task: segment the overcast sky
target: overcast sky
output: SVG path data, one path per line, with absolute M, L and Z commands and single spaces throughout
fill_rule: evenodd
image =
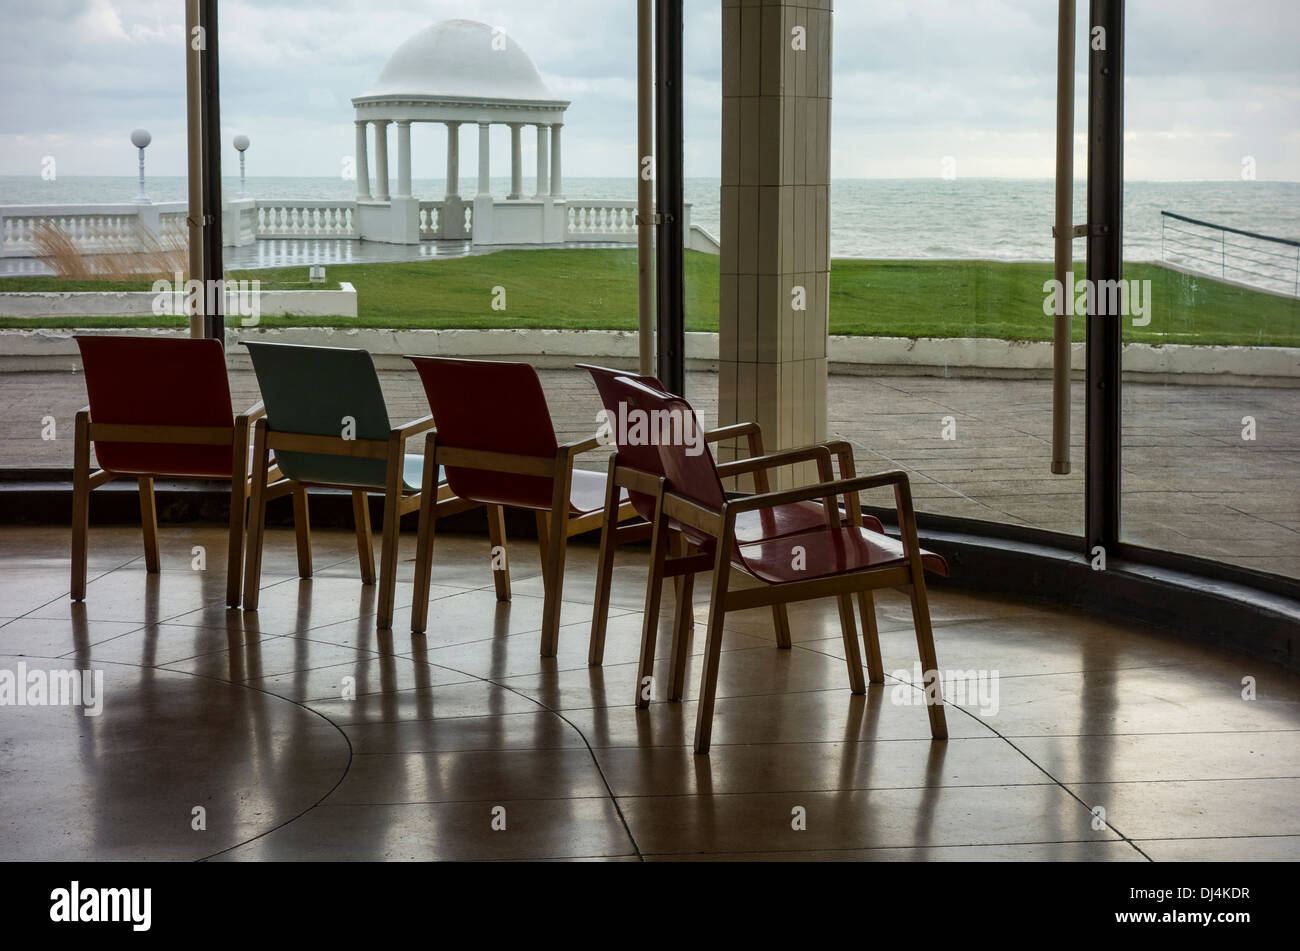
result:
M 392 51 L 412 33 L 440 19 L 463 16 L 501 27 L 529 52 L 556 95 L 571 100 L 564 142 L 565 176 L 631 176 L 635 167 L 635 2 L 623 0 L 221 0 L 222 140 L 241 132 L 250 136 L 249 175 L 336 175 L 353 148 L 351 97 L 365 93 Z M 837 177 L 932 177 L 950 155 L 960 176 L 1049 177 L 1053 174 L 1055 3 L 1050 0 L 837 0 L 834 27 L 833 175 Z M 149 171 L 159 175 L 184 174 L 184 36 L 182 0 L 0 0 L 0 174 L 38 175 L 43 156 L 55 156 L 60 176 L 135 174 L 129 130 L 143 125 L 153 132 Z M 1243 156 L 1254 157 L 1258 179 L 1300 180 L 1300 0 L 1128 0 L 1127 175 L 1130 179 L 1238 179 Z M 687 175 L 717 176 L 720 126 L 720 14 L 718 0 L 686 0 Z M 421 126 L 413 133 L 415 178 L 442 177 L 446 142 L 441 127 Z M 493 175 L 508 175 L 508 131 L 499 128 L 493 141 Z M 1082 171 L 1086 75 L 1078 76 L 1078 165 Z M 476 168 L 474 136 L 462 136 L 462 170 Z M 229 174 L 237 167 L 234 149 L 227 148 Z M 528 144 L 524 169 L 533 168 Z

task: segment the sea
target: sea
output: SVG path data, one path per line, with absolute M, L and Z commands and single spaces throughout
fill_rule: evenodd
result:
M 831 251 L 834 258 L 885 259 L 974 259 L 1008 261 L 1050 261 L 1053 255 L 1054 183 L 1048 179 L 957 178 L 951 179 L 834 179 L 830 187 Z M 1133 261 L 1167 261 L 1179 241 L 1208 260 L 1221 240 L 1251 245 L 1251 239 L 1203 230 L 1161 214 L 1167 212 L 1229 228 L 1300 242 L 1300 183 L 1257 181 L 1126 181 L 1124 188 L 1124 258 Z M 49 182 L 34 176 L 0 176 L 0 205 L 133 201 L 138 187 L 135 177 L 61 177 Z M 244 184 L 249 197 L 269 199 L 351 199 L 355 194 L 355 182 L 333 177 L 249 177 Z M 691 178 L 684 182 L 692 222 L 716 236 L 719 231 L 719 179 Z M 637 182 L 632 178 L 565 178 L 564 191 L 568 198 L 635 200 Z M 1299 247 L 1265 243 L 1253 259 L 1283 282 L 1295 279 Z M 175 176 L 148 178 L 145 191 L 153 201 L 184 201 L 187 180 Z M 444 195 L 445 183 L 438 179 L 416 179 L 412 187 L 414 195 L 434 200 Z M 1075 188 L 1075 222 L 1085 220 L 1085 183 L 1079 180 Z M 508 178 L 493 178 L 493 194 L 504 195 L 510 190 Z M 241 187 L 237 177 L 224 181 L 226 197 L 237 196 Z M 468 194 L 474 183 L 462 179 L 462 192 Z

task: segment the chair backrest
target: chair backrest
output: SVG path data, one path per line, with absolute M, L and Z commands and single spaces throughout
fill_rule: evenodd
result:
M 611 381 L 615 397 L 626 405 L 629 418 L 628 436 L 631 443 L 637 422 L 643 423 L 643 431 L 657 451 L 661 468 L 668 481 L 668 488 L 675 493 L 709 509 L 719 510 L 725 502 L 725 494 L 712 454 L 703 438 L 703 429 L 689 403 L 685 400 L 639 382 L 627 376 L 620 376 Z M 631 416 L 633 412 L 644 414 L 639 419 Z
M 268 427 L 273 432 L 341 437 L 347 428 L 352 439 L 387 440 L 390 433 L 390 421 L 372 356 L 365 350 L 249 341 L 240 341 L 248 348 L 265 406 Z M 315 453 L 275 451 L 275 460 L 284 475 L 299 482 L 381 489 L 385 488 L 386 461 Z
M 664 475 L 656 446 L 640 443 L 626 444 L 618 440 L 625 434 L 625 428 L 619 425 L 620 418 L 624 417 L 628 406 L 620 398 L 620 390 L 616 382 L 621 376 L 653 389 L 666 392 L 661 382 L 653 376 L 639 375 L 614 369 L 578 363 L 577 368 L 586 369 L 591 375 L 599 393 L 606 412 L 608 428 L 615 443 L 620 464 L 658 476 Z M 649 521 L 653 519 L 653 500 L 643 493 L 629 492 L 629 499 L 639 515 Z
M 92 423 L 198 426 L 234 426 L 223 348 L 217 340 L 176 337 L 92 336 L 75 336 L 81 354 Z M 232 454 L 231 446 L 153 443 L 95 443 L 94 451 L 102 469 L 120 473 L 222 478 L 231 476 Z
M 559 448 L 548 406 L 536 371 L 526 363 L 417 356 L 408 356 L 419 372 L 435 422 L 439 446 L 554 459 Z M 554 481 L 550 478 L 447 466 L 446 475 L 453 492 L 463 499 L 534 508 L 550 508 Z

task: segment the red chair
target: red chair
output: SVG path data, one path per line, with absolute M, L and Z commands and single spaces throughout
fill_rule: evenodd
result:
M 135 477 L 139 486 L 146 568 L 150 574 L 160 570 L 153 480 L 160 478 L 230 481 L 231 492 L 226 603 L 232 608 L 240 604 L 246 506 L 249 490 L 249 425 L 263 413 L 261 402 L 238 416 L 233 415 L 223 347 L 214 339 L 79 335 L 75 338 L 81 354 L 89 402 L 75 417 L 71 599 L 84 600 L 86 587 L 89 491 L 117 477 Z M 92 446 L 100 470 L 89 471 Z
M 618 380 L 621 376 L 667 394 L 659 379 L 593 365 L 577 364 L 590 373 L 604 404 L 609 430 L 618 450 L 609 462 L 608 492 L 618 487 L 629 490 L 629 499 L 646 524 L 619 527 L 607 519 L 602 532 L 589 658 L 589 665 L 602 664 L 608 613 L 615 547 L 651 538 L 656 498 L 629 488 L 633 481 L 644 481 L 633 472 L 657 479 L 664 475 L 655 445 L 620 442 L 619 420 L 627 405 L 620 399 Z M 761 427 L 752 421 L 714 429 L 703 435 L 708 443 L 743 437 L 747 439 L 749 458 L 718 466 L 722 478 L 750 474 L 759 493 L 769 492 L 768 470 L 809 460 L 824 463 L 828 454 L 839 459 L 842 471 L 853 471 L 852 449 L 846 441 L 764 455 Z M 802 502 L 746 514 L 738 523 L 737 535 L 744 543 L 783 537 L 826 525 L 828 508 L 819 502 Z M 665 576 L 674 578 L 678 605 L 676 628 L 693 623 L 692 607 L 693 573 L 682 570 L 689 563 L 678 560 L 697 553 L 682 537 L 679 526 L 670 520 L 667 544 L 674 557 L 665 563 Z M 651 672 L 658 623 L 659 593 L 652 580 L 644 617 L 649 629 L 643 635 L 643 648 L 649 648 L 650 657 L 643 657 L 637 702 L 642 707 L 649 701 L 641 684 Z M 784 604 L 773 604 L 772 609 L 778 647 L 791 648 L 788 615 Z M 863 593 L 864 628 L 874 633 L 874 606 L 869 606 L 870 593 Z M 862 525 L 880 533 L 882 524 L 872 516 L 860 515 Z M 670 688 L 670 699 L 679 699 L 682 685 L 679 678 Z M 672 667 L 675 674 L 686 658 L 674 656 Z M 685 643 L 680 632 L 675 635 L 673 645 Z
M 567 539 L 597 527 L 605 516 L 605 475 L 573 468 L 576 457 L 601 445 L 595 436 L 567 444 L 558 443 L 547 403 L 535 370 L 528 364 L 415 356 L 408 356 L 419 372 L 437 428 L 426 437 L 425 478 L 443 466 L 452 492 L 460 499 L 487 505 L 492 546 L 504 545 L 503 506 L 531 510 L 536 514 L 545 584 L 541 656 L 556 656 Z M 434 536 L 434 512 L 428 504 L 421 504 L 411 631 L 422 632 L 426 629 Z M 615 519 L 630 518 L 636 514 L 621 493 L 615 506 Z M 508 600 L 508 576 L 497 572 L 498 599 Z
M 639 479 L 635 489 L 656 496 L 651 583 L 663 573 L 664 547 L 661 539 L 673 519 L 690 543 L 713 552 L 711 597 L 694 748 L 701 755 L 709 750 L 724 620 L 727 612 L 825 597 L 837 598 L 851 689 L 857 695 L 865 692 L 850 595 L 883 587 L 907 587 L 911 600 L 932 737 L 943 740 L 947 733 L 924 580 L 925 569 L 947 575 L 944 559 L 919 548 L 908 479 L 902 471 L 842 479 L 788 491 L 765 493 L 734 501 L 727 500 L 718 468 L 706 446 L 698 456 L 688 453 L 684 445 L 668 441 L 657 445 L 663 476 L 656 485 Z M 746 543 L 739 538 L 738 525 L 746 514 L 824 498 L 828 507 L 839 495 L 844 497 L 851 521 L 780 538 Z M 894 488 L 902 541 L 863 527 L 852 514 L 860 507 L 858 492 L 888 485 Z M 632 408 L 651 413 L 673 413 L 695 417 L 687 402 L 622 376 L 616 380 L 619 398 Z M 762 586 L 731 590 L 728 580 L 735 570 L 762 582 Z M 871 669 L 872 682 L 883 682 L 883 670 Z M 684 655 L 684 647 L 674 644 L 674 655 Z M 695 565 L 687 565 L 685 571 L 701 570 Z

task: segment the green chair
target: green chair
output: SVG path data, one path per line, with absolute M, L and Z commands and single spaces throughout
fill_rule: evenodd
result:
M 400 516 L 420 508 L 424 455 L 404 452 L 407 438 L 434 428 L 431 415 L 395 428 L 391 425 L 373 359 L 365 350 L 246 341 L 240 342 L 248 348 L 267 414 L 254 424 L 254 457 L 265 472 L 272 452 L 283 479 L 273 483 L 255 477 L 252 489 L 249 539 L 245 570 L 244 611 L 257 611 L 267 502 L 274 497 L 293 493 L 299 576 L 308 579 L 312 574 L 307 487 L 339 488 L 352 491 L 362 583 L 374 584 L 375 576 L 367 493 L 382 492 L 385 498 L 377 621 L 379 629 L 392 628 Z M 436 484 L 436 517 L 474 506 L 455 497 L 439 470 Z

